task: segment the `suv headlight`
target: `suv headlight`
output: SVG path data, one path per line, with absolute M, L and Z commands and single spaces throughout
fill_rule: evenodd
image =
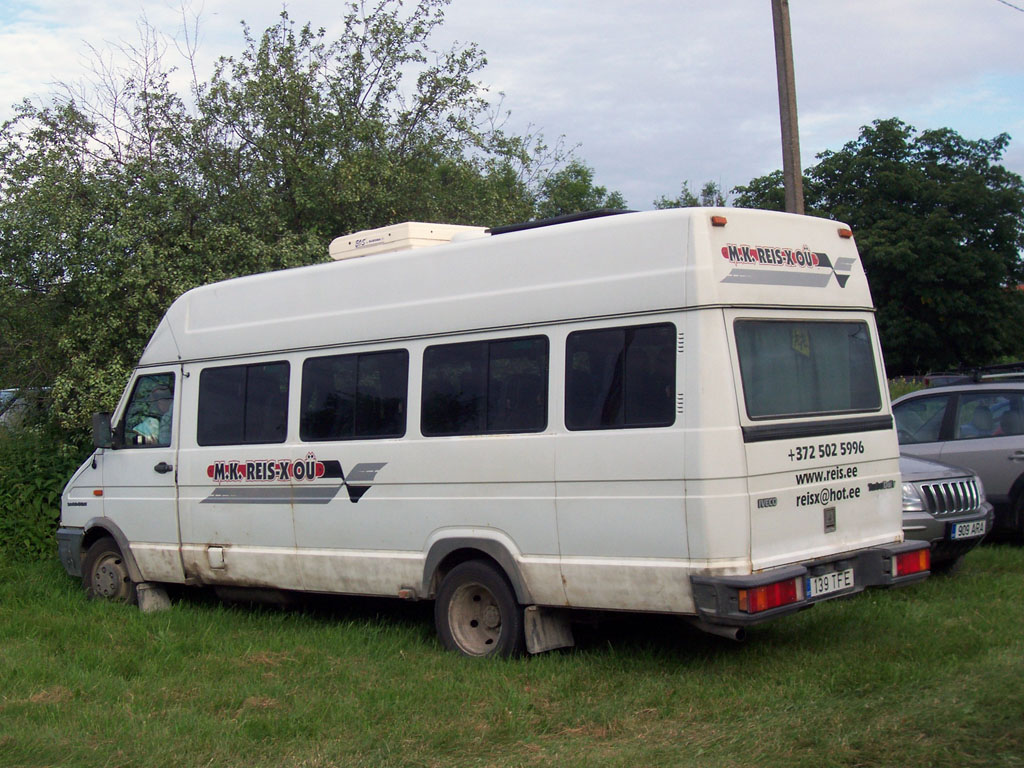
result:
M 983 485 L 981 480 L 979 476 L 974 475 L 973 479 L 976 485 L 979 497 L 979 506 L 986 501 L 986 497 Z
M 925 502 L 916 488 L 912 483 L 904 482 L 902 485 L 902 506 L 904 512 L 913 511 L 926 511 Z

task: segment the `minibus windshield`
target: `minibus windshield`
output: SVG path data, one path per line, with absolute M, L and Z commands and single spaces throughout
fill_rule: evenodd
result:
M 868 325 L 861 321 L 760 320 L 744 319 L 735 321 L 734 328 L 746 407 L 749 418 L 759 419 L 873 411 L 881 409 L 881 399 L 877 372 Z

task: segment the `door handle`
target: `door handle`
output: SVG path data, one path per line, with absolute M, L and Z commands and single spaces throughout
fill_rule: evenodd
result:
M 173 471 L 173 465 L 162 461 L 153 467 L 155 471 L 162 474 L 167 473 Z
M 1024 451 L 1016 451 L 1007 458 L 1011 461 L 1024 461 Z

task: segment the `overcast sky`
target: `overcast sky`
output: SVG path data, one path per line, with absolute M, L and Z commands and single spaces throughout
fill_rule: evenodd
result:
M 675 196 L 685 179 L 696 189 L 708 179 L 728 189 L 782 166 L 771 0 L 453 0 L 435 45 L 474 41 L 486 52 L 489 63 L 480 78 L 496 97 L 502 91 L 513 131 L 539 127 L 550 141 L 562 136 L 594 170 L 596 182 L 623 193 L 632 207 L 647 210 L 660 195 Z M 823 149 L 838 149 L 871 120 L 896 116 L 920 129 L 949 127 L 974 140 L 1008 132 L 1013 138 L 1003 164 L 1021 174 L 1024 166 L 1024 0 L 790 0 L 802 162 L 807 167 Z M 141 16 L 171 39 L 181 39 L 182 5 L 171 0 L 0 0 L 0 119 L 12 116 L 11 105 L 27 97 L 44 102 L 56 82 L 80 80 L 89 64 L 89 49 L 138 39 L 137 22 Z M 283 3 L 271 0 L 194 0 L 187 12 L 200 17 L 199 77 L 207 79 L 217 56 L 240 53 L 242 18 L 257 32 L 274 23 Z M 345 3 L 320 0 L 295 0 L 284 4 L 293 19 L 338 31 Z M 177 61 L 171 46 L 164 63 Z

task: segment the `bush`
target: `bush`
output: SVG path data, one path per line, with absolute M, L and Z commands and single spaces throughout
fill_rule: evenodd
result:
M 0 551 L 7 560 L 22 561 L 55 557 L 55 533 L 60 511 L 60 497 L 64 486 L 74 471 L 88 453 L 88 447 L 68 442 L 66 434 L 53 427 L 26 424 L 19 427 L 0 426 Z
M 919 377 L 899 377 L 890 379 L 888 381 L 890 396 L 892 400 L 910 392 L 923 388 L 923 380 Z

